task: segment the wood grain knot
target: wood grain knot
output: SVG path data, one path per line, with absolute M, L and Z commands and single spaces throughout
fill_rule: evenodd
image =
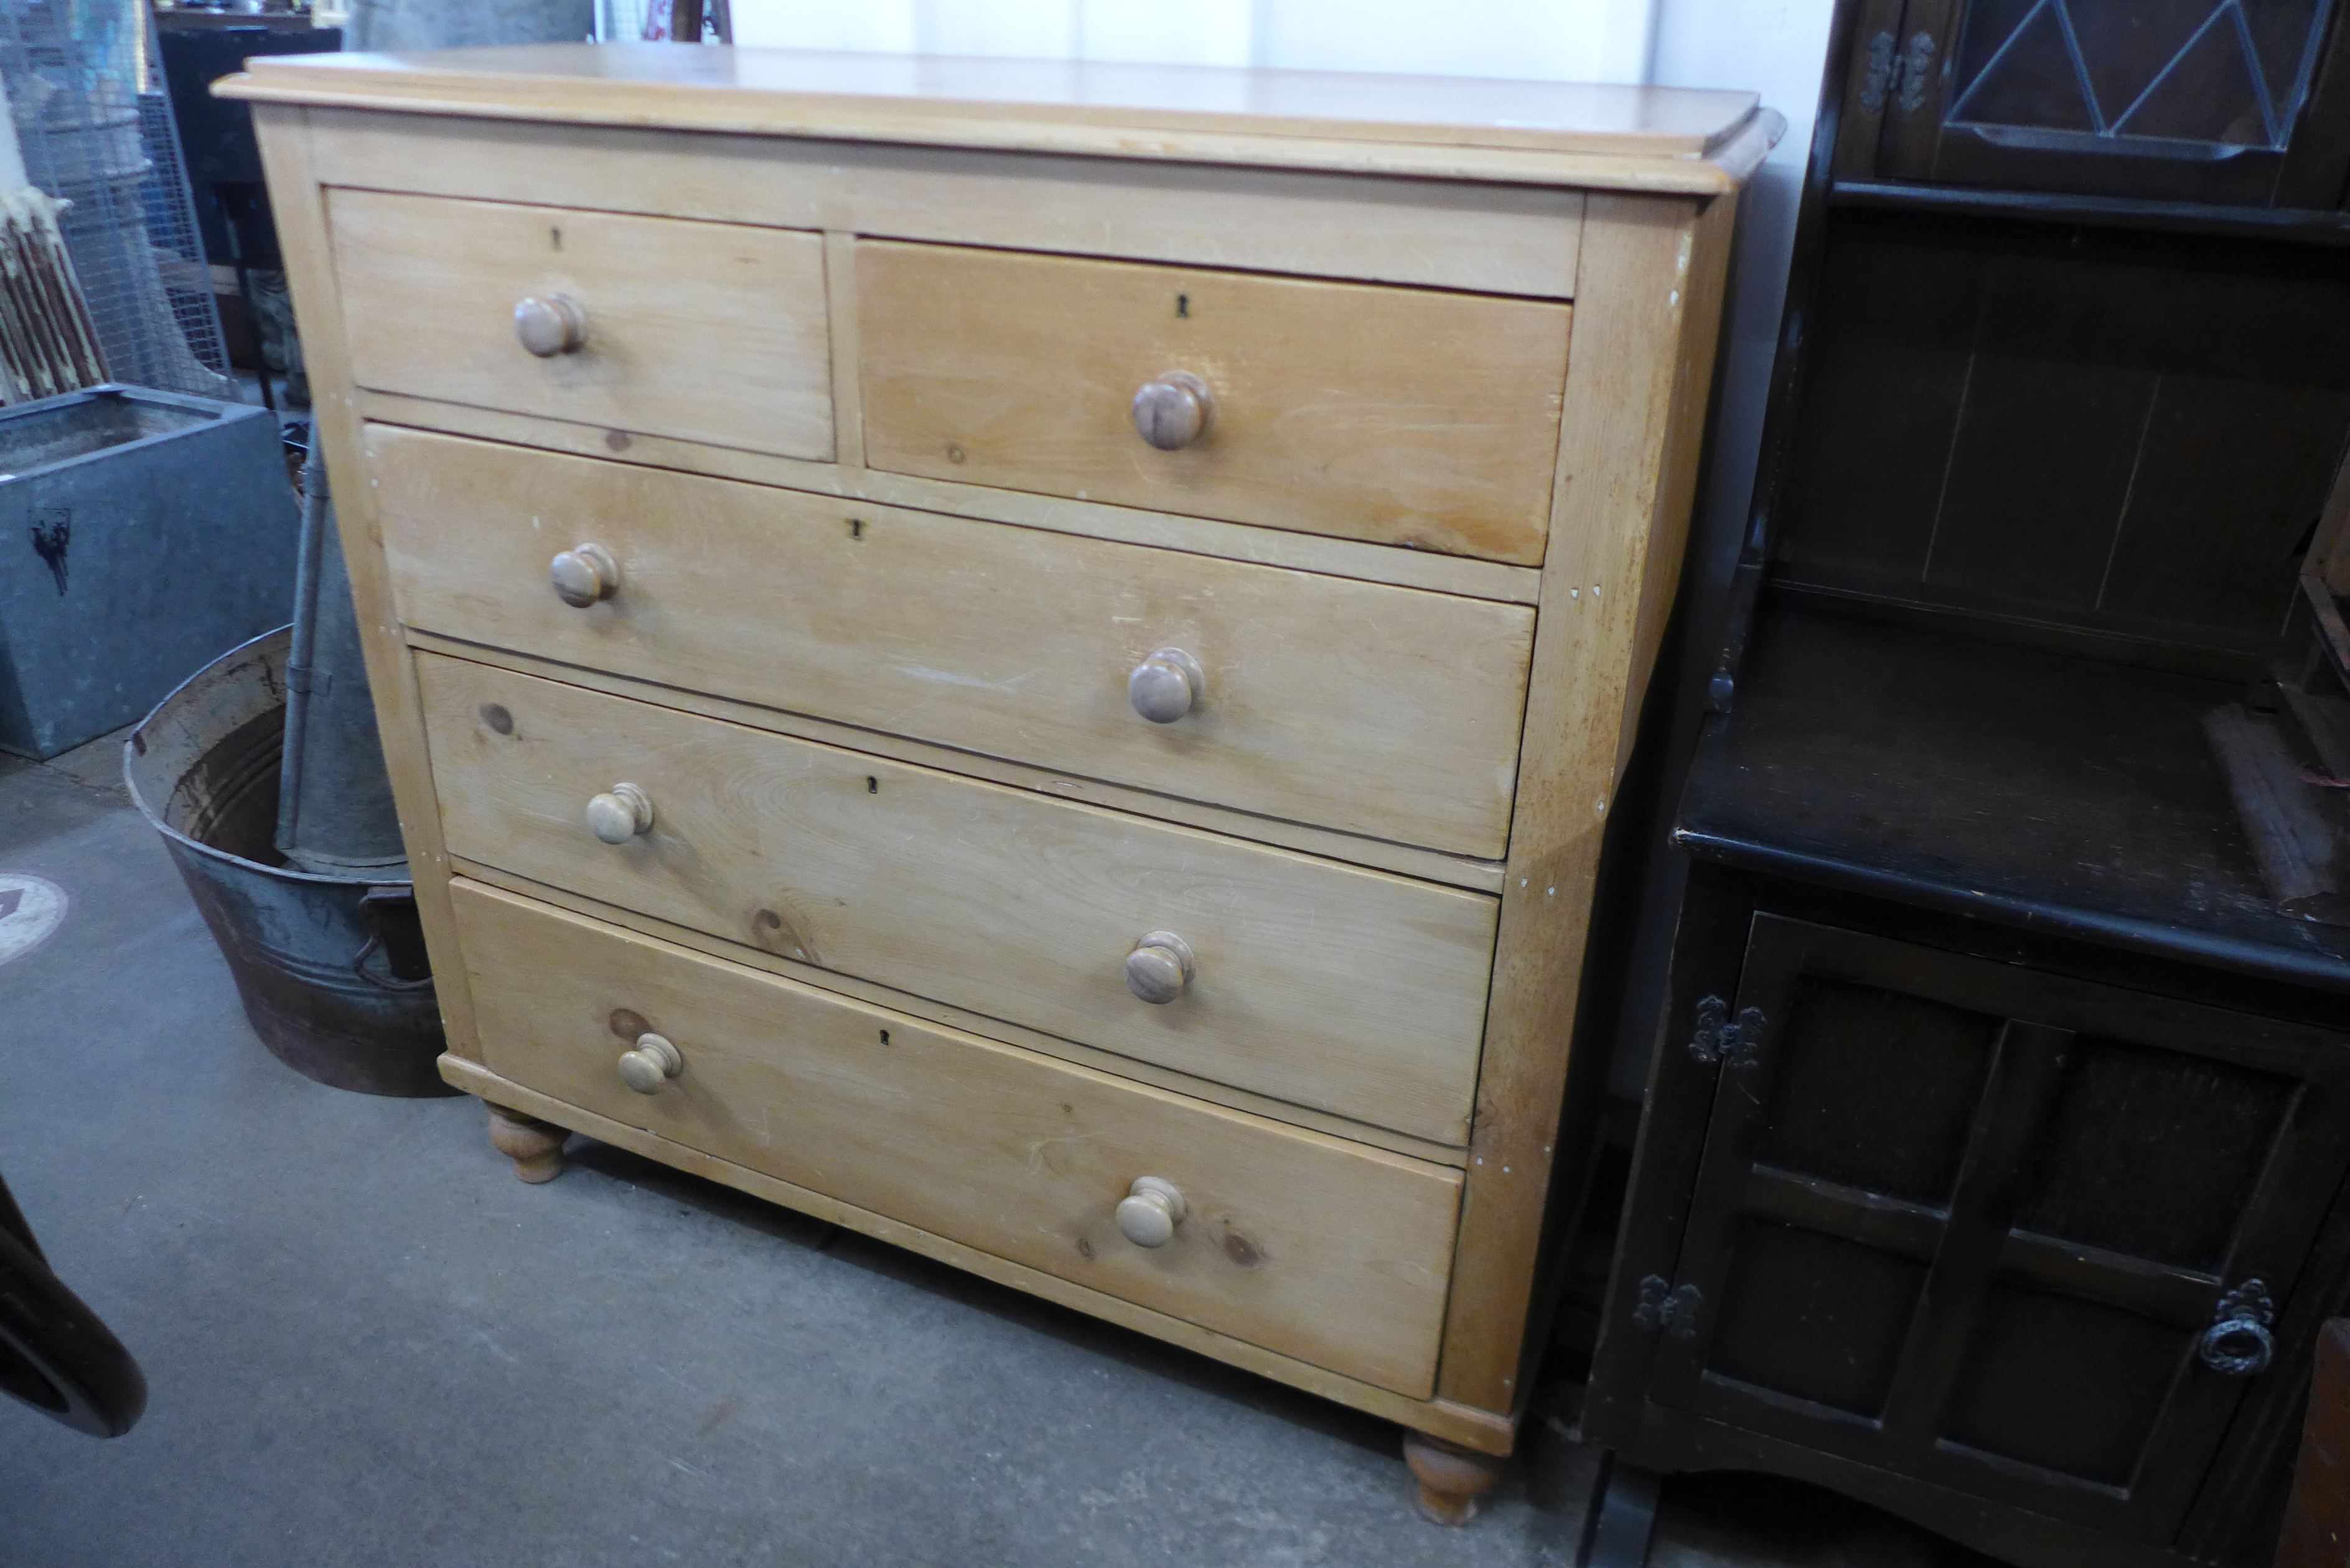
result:
M 515 730 L 515 722 L 509 710 L 496 701 L 481 704 L 479 715 L 484 723 L 494 732 L 502 736 L 511 735 Z
M 650 1023 L 636 1011 L 626 1008 L 612 1010 L 608 1021 L 608 1026 L 613 1034 L 632 1044 L 637 1038 L 651 1030 Z

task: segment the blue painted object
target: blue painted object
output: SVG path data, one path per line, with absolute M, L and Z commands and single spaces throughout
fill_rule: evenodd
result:
M 263 409 L 140 388 L 105 386 L 0 410 L 0 749 L 43 759 L 133 722 L 210 659 L 287 620 L 293 595 L 299 522 L 276 417 Z

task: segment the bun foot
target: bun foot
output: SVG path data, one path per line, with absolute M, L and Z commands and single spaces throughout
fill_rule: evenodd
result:
M 563 1149 L 568 1135 L 566 1129 L 494 1105 L 488 1105 L 490 1138 L 494 1147 L 514 1161 L 517 1179 L 534 1184 L 551 1181 L 564 1171 Z
M 1407 1429 L 1403 1435 L 1403 1456 L 1417 1483 L 1417 1505 L 1422 1515 L 1439 1525 L 1459 1525 L 1467 1522 L 1477 1512 L 1479 1498 L 1499 1480 L 1507 1460 L 1475 1451 L 1445 1440 Z

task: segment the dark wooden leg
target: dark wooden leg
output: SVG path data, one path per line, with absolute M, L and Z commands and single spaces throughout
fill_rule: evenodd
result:
M 495 1105 L 488 1105 L 491 1141 L 495 1148 L 514 1161 L 517 1179 L 534 1184 L 551 1180 L 564 1172 L 563 1150 L 567 1130 Z
M 1602 1456 L 1598 1477 L 1585 1521 L 1577 1568 L 1647 1568 L 1652 1541 L 1661 1479 L 1657 1473 L 1622 1461 L 1612 1449 Z
M 1403 1456 L 1417 1483 L 1417 1507 L 1432 1522 L 1447 1525 L 1463 1524 L 1476 1513 L 1479 1497 L 1498 1480 L 1508 1461 L 1409 1429 L 1403 1433 Z

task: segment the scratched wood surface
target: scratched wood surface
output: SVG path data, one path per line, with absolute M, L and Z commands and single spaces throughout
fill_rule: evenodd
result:
M 396 598 L 403 621 L 428 631 L 1347 833 L 1496 859 L 1504 849 L 1534 619 L 1531 609 L 1200 556 L 372 426 L 369 440 Z M 1148 722 L 1128 703 L 1128 674 L 1157 649 L 1188 650 L 1209 678 L 1194 711 L 1171 724 Z M 610 550 L 621 569 L 618 592 L 585 609 L 567 606 L 547 587 L 549 556 L 586 540 Z
M 638 127 L 549 126 L 320 110 L 313 135 L 321 180 L 335 185 L 868 235 L 1569 299 L 1573 296 L 1583 192 L 1552 187 L 1457 183 L 1277 170 L 1243 170 L 949 148 L 704 135 Z
M 346 297 L 353 377 L 363 387 L 812 460 L 828 461 L 835 453 L 822 237 L 818 234 L 498 202 L 465 202 L 338 189 L 327 201 L 338 280 Z M 576 301 L 588 321 L 587 345 L 576 352 L 538 359 L 517 342 L 513 314 L 521 299 L 560 294 Z
M 1465 1136 L 1491 956 L 1496 900 L 773 734 L 460 659 L 419 655 L 427 730 L 453 853 L 722 936 L 1131 1056 L 1448 1144 Z M 1198 975 L 1186 996 L 1155 1006 L 1128 992 L 1122 964 L 1139 938 L 1173 930 L 1196 950 Z M 598 841 L 582 823 L 587 802 L 623 781 L 641 787 L 657 814 L 650 832 L 620 846 Z
M 874 469 L 1268 525 L 1525 565 L 1542 561 L 1570 315 L 1560 304 L 875 241 L 859 244 L 857 266 L 867 461 Z M 1196 374 L 1212 389 L 1214 415 L 1200 439 L 1179 451 L 1157 451 L 1136 434 L 1130 409 L 1139 387 L 1172 369 Z
M 574 1104 L 940 1234 L 1415 1397 L 1430 1392 L 1459 1183 L 1458 1171 L 1203 1104 L 618 930 L 461 880 L 455 896 L 468 958 L 486 1002 L 481 1018 L 487 1067 Z M 1113 1215 L 1134 1179 L 1146 1174 L 1174 1183 L 1191 1210 L 1167 1245 L 1147 1250 L 1124 1240 Z M 674 1042 L 685 1070 L 649 1096 L 625 1086 L 615 1063 L 645 1029 Z
M 214 88 L 222 97 L 376 107 L 400 112 L 877 141 L 987 147 L 1149 161 L 1328 169 L 1357 173 L 1715 194 L 1734 189 L 1761 161 L 1784 123 L 1746 92 L 1389 75 L 731 48 L 561 44 L 382 55 L 307 55 L 260 58 Z

